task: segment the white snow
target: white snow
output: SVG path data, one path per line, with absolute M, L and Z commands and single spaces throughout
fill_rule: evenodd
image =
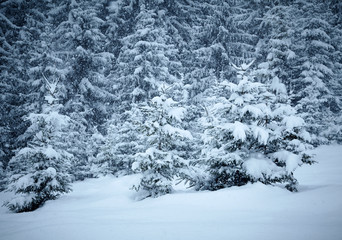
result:
M 181 122 L 185 115 L 186 111 L 186 109 L 182 107 L 175 107 L 173 108 L 168 111 L 168 115 L 173 118 L 180 122 Z
M 257 127 L 256 125 L 253 130 L 254 138 L 258 139 L 258 142 L 265 145 L 267 144 L 269 138 L 269 134 L 267 130 L 261 127 Z
M 168 124 L 167 124 L 162 127 L 162 128 L 164 132 L 170 135 L 177 135 L 183 138 L 186 138 L 192 140 L 190 139 L 194 139 L 193 138 L 191 134 L 190 131 L 185 130 L 175 127 L 172 126 Z
M 46 175 L 53 178 L 55 177 L 57 173 L 55 168 L 51 167 L 48 167 L 45 171 Z
M 248 126 L 247 126 L 242 123 L 238 121 L 235 121 L 233 125 L 233 133 L 234 139 L 238 140 L 245 141 L 246 137 L 246 131 L 248 131 Z
M 52 96 L 50 95 L 46 95 L 48 96 L 45 96 L 45 100 L 50 104 L 52 104 L 55 100 L 56 99 Z
M 247 173 L 255 179 L 263 179 L 263 174 L 264 174 L 269 177 L 281 177 L 279 176 L 281 175 L 276 173 L 281 172 L 283 170 L 270 160 L 262 158 L 251 158 L 249 159 L 243 163 L 243 167 L 246 169 Z
M 273 154 L 273 157 L 278 159 L 281 163 L 282 162 L 286 163 L 286 171 L 288 172 L 292 172 L 300 165 L 301 161 L 299 156 L 298 155 L 288 151 L 284 150 L 280 151 L 279 151 Z
M 263 113 L 260 108 L 257 107 L 252 105 L 248 105 L 244 107 L 243 107 L 241 111 L 241 112 L 244 116 L 247 112 L 254 116 L 255 118 L 259 118 L 263 116 Z
M 282 120 L 283 124 L 285 124 L 287 129 L 291 129 L 292 130 L 294 128 L 304 126 L 305 124 L 304 120 L 300 117 L 296 116 L 287 116 Z
M 48 145 L 47 148 L 44 149 L 43 152 L 48 158 L 53 159 L 51 158 L 56 158 L 56 159 L 60 158 L 61 155 L 54 149 L 53 150 L 52 146 Z
M 120 5 L 122 4 L 122 0 L 115 0 L 117 1 L 112 1 L 109 3 L 108 10 L 110 12 L 115 13 L 117 14 L 119 10 Z
M 8 203 L 11 204 L 15 205 L 19 205 L 23 206 L 30 202 L 31 202 L 34 197 L 34 194 L 24 194 L 22 195 L 18 195 L 11 199 L 10 199 Z
M 272 80 L 272 82 L 270 86 L 270 88 L 278 94 L 286 94 L 286 86 L 282 83 L 281 83 L 279 78 L 278 77 L 274 77 Z
M 19 178 L 18 179 L 14 184 L 16 189 L 26 188 L 27 187 L 31 185 L 34 185 L 34 179 L 32 178 L 32 174 L 27 174 L 25 175 L 24 175 Z M 16 178 L 17 176 L 15 175 L 13 176 L 12 177 L 12 178 Z
M 49 201 L 41 208 L 33 212 L 19 214 L 11 213 L 4 207 L 0 207 L 0 238 L 6 240 L 32 239 L 37 240 L 92 240 L 96 239 L 107 240 L 117 239 L 122 240 L 175 240 L 179 239 L 194 240 L 208 239 L 215 240 L 235 239 L 244 240 L 287 240 L 291 239 L 310 240 L 340 240 L 342 235 L 342 146 L 324 146 L 315 150 L 317 164 L 310 166 L 306 165 L 296 170 L 295 175 L 299 181 L 299 193 L 292 193 L 279 187 L 267 186 L 260 184 L 251 184 L 241 187 L 234 187 L 214 192 L 196 192 L 182 188 L 177 184 L 175 193 L 154 199 L 146 199 L 142 201 L 135 201 L 136 193 L 128 189 L 139 180 L 137 176 L 132 176 L 119 178 L 107 177 L 79 182 L 73 184 L 73 192 L 53 201 Z M 11 198 L 10 193 L 0 192 L 0 201 Z
M 286 160 L 286 171 L 290 173 L 291 172 L 292 172 L 298 167 L 301 162 L 300 157 L 297 155 L 292 153 L 290 154 L 289 154 Z

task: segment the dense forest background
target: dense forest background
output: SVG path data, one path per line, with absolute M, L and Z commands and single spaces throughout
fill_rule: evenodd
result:
M 0 3 L 0 97 L 0 175 L 2 190 L 12 183 L 17 183 L 11 187 L 23 193 L 32 191 L 23 177 L 35 179 L 57 179 L 61 185 L 52 184 L 45 194 L 52 200 L 60 192 L 69 192 L 68 182 L 108 174 L 120 175 L 132 173 L 137 170 L 146 173 L 137 189 L 144 188 L 153 196 L 173 191 L 169 185 L 151 185 L 152 177 L 162 172 L 163 181 L 170 180 L 174 175 L 190 181 L 198 189 L 216 189 L 227 186 L 241 185 L 251 179 L 240 170 L 249 168 L 236 163 L 251 150 L 268 155 L 284 148 L 297 155 L 307 148 L 291 140 L 296 140 L 312 145 L 324 144 L 342 140 L 342 103 L 342 2 L 337 0 L 271 0 L 267 1 L 255 0 L 119 0 L 115 1 L 99 0 L 80 1 L 72 0 L 7 0 Z M 270 110 L 285 109 L 281 114 L 272 114 L 274 121 L 287 126 L 287 133 L 276 133 L 272 141 L 270 130 L 266 132 L 253 127 L 262 123 L 264 128 L 271 122 L 268 116 L 258 114 L 269 106 Z M 185 170 L 185 165 L 200 166 L 204 161 L 215 181 L 203 181 L 203 174 L 194 168 L 196 177 Z M 288 169 L 286 174 L 263 178 L 262 182 L 269 183 L 285 178 L 291 191 L 295 182 Z M 222 145 L 227 153 L 239 151 L 239 157 L 230 155 L 228 164 L 212 159 L 222 155 Z M 247 124 L 252 133 L 251 140 L 241 132 L 240 122 Z M 222 181 L 222 170 L 216 171 L 218 165 L 231 171 Z M 225 118 L 223 114 L 236 106 L 244 111 L 233 110 Z M 236 125 L 222 129 L 224 120 Z M 239 84 L 243 78 L 248 88 L 241 89 Z M 274 161 L 279 168 L 284 166 L 277 157 Z M 245 106 L 233 95 L 232 91 L 243 99 Z M 283 115 L 292 115 L 292 122 L 287 121 Z M 223 134 L 225 130 L 234 134 L 233 138 Z M 38 170 L 46 171 L 34 177 Z

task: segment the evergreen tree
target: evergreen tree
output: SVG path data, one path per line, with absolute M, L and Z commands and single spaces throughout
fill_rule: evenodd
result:
M 304 120 L 295 115 L 295 110 L 275 96 L 267 85 L 256 82 L 247 74 L 249 65 L 244 64 L 239 67 L 234 66 L 238 71 L 238 84 L 226 82 L 222 83 L 232 91 L 229 98 L 222 97 L 210 108 L 211 118 L 202 120 L 205 128 L 203 139 L 204 144 L 201 159 L 198 164 L 205 164 L 207 173 L 201 176 L 195 176 L 193 181 L 197 189 L 205 189 L 214 190 L 227 187 L 244 185 L 250 182 L 260 181 L 266 184 L 279 183 L 285 183 L 288 190 L 295 191 L 297 182 L 293 175 L 293 170 L 304 162 L 308 162 L 308 156 L 303 152 L 309 146 L 304 142 L 310 140 L 310 136 L 304 129 Z M 285 85 L 278 83 L 278 88 L 283 89 Z
M 117 93 L 120 97 L 119 101 L 121 106 L 121 112 L 128 110 L 131 103 L 145 102 L 158 94 L 158 87 L 163 83 L 174 83 L 180 78 L 177 68 L 179 68 L 180 64 L 175 56 L 177 52 L 168 35 L 164 27 L 165 11 L 157 11 L 152 4 L 144 4 L 142 1 L 139 6 L 139 12 L 135 19 L 135 25 L 134 32 L 122 39 L 123 46 L 117 61 L 117 68 L 113 74 L 113 78 L 117 79 L 116 89 Z
M 256 51 L 256 45 L 258 41 L 257 31 L 256 30 L 260 20 L 260 15 L 263 15 L 257 11 L 263 11 L 263 1 L 239 1 L 231 1 L 223 5 L 224 13 L 227 17 L 224 21 L 224 24 L 220 28 L 219 38 L 218 39 L 224 47 L 226 49 L 229 60 L 237 64 L 240 64 L 247 60 L 251 60 L 257 57 Z
M 294 5 L 279 4 L 281 5 L 276 5 L 269 9 L 264 15 L 259 28 L 260 35 L 261 37 L 258 44 L 259 55 L 263 56 L 261 62 L 258 67 L 259 77 L 260 81 L 265 81 L 269 83 L 273 81 L 279 81 L 285 84 L 286 87 L 290 95 L 294 91 L 292 86 L 294 75 L 294 60 L 298 57 L 295 52 L 294 46 L 295 24 L 293 19 L 293 15 L 298 13 Z
M 87 131 L 96 126 L 100 126 L 111 113 L 111 103 L 113 103 L 114 97 L 111 93 L 111 84 L 106 77 L 111 69 L 113 54 L 106 52 L 108 40 L 105 34 L 105 23 L 103 14 L 105 1 L 81 2 L 70 1 L 72 2 L 64 2 L 64 9 L 68 10 L 68 14 L 56 27 L 53 39 L 53 48 L 61 57 L 69 68 L 66 73 L 66 78 L 64 84 L 67 90 L 64 109 L 69 115 L 73 114 L 72 118 L 87 125 Z
M 105 141 L 100 148 L 99 152 L 93 162 L 92 172 L 97 176 L 111 174 L 118 176 L 133 174 L 132 164 L 135 160 L 135 155 L 139 152 L 143 151 L 145 143 L 144 142 L 144 138 L 140 128 L 140 123 L 143 122 L 143 117 L 140 108 L 134 104 L 130 110 L 125 112 L 122 118 L 125 119 L 123 122 L 118 120 L 117 116 L 113 116 L 113 117 L 109 124 L 108 133 L 105 137 Z
M 29 135 L 33 135 L 33 138 L 28 142 L 27 147 L 20 149 L 10 161 L 8 165 L 9 182 L 8 186 L 8 190 L 14 192 L 17 196 L 4 204 L 11 210 L 17 212 L 33 211 L 43 205 L 46 201 L 55 199 L 62 194 L 71 191 L 70 184 L 71 178 L 68 174 L 71 160 L 74 156 L 66 150 L 66 146 L 65 139 L 69 139 L 68 135 L 72 127 L 69 117 L 62 115 L 58 112 L 61 107 L 57 102 L 56 93 L 58 90 L 58 81 L 49 82 L 46 78 L 46 86 L 48 93 L 44 99 L 49 103 L 43 105 L 43 109 L 41 113 L 33 113 L 28 116 L 31 125 L 28 129 Z
M 298 36 L 296 44 L 299 47 L 298 52 L 299 58 L 296 64 L 299 68 L 299 74 L 293 85 L 295 92 L 293 102 L 301 115 L 307 122 L 309 131 L 319 136 L 321 131 L 328 127 L 325 123 L 332 117 L 332 113 L 338 109 L 335 109 L 336 104 L 335 99 L 332 95 L 331 82 L 333 82 L 334 68 L 333 54 L 335 49 L 331 41 L 333 28 L 329 22 L 329 16 L 330 12 L 327 5 L 319 1 L 311 0 L 313 1 L 302 2 L 301 12 L 302 16 L 298 19 L 299 27 L 297 24 Z M 317 142 L 323 141 L 318 138 Z
M 164 94 L 157 96 L 152 99 L 150 104 L 143 109 L 147 114 L 146 120 L 142 126 L 146 140 L 145 149 L 134 156 L 136 160 L 133 164 L 133 170 L 142 174 L 140 183 L 133 188 L 142 193 L 142 198 L 149 197 L 156 197 L 170 193 L 174 190 L 172 186 L 174 177 L 180 176 L 182 170 L 187 164 L 184 158 L 185 154 L 183 151 L 187 139 L 192 139 L 192 135 L 189 131 L 182 129 L 182 125 L 181 121 L 185 113 L 185 108 L 177 106 L 176 102 L 169 98 Z
M 1 20 L 0 27 L 0 52 L 0 67 L 1 71 L 0 76 L 0 93 L 1 97 L 0 110 L 0 129 L 1 133 L 0 142 L 0 160 L 3 164 L 5 168 L 9 160 L 14 154 L 15 149 L 25 146 L 26 141 L 23 135 L 28 126 L 28 122 L 23 120 L 23 117 L 35 108 L 31 108 L 34 103 L 37 99 L 33 93 L 33 80 L 30 76 L 30 70 L 34 65 L 31 61 L 33 53 L 39 51 L 39 43 L 40 37 L 44 29 L 44 24 L 46 20 L 42 13 L 45 9 L 43 4 L 39 1 L 32 2 L 7 0 L 9 1 L 2 1 L 0 7 L 0 16 Z

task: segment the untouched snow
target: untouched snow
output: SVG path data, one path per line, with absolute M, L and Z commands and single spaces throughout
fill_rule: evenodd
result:
M 135 192 L 128 189 L 138 180 L 136 176 L 117 178 L 108 177 L 80 182 L 74 184 L 72 193 L 63 196 L 57 200 L 47 202 L 44 207 L 33 212 L 18 214 L 11 213 L 4 207 L 0 207 L 0 239 L 9 240 L 17 239 L 52 240 L 78 240 L 110 239 L 125 240 L 175 240 L 179 239 L 190 240 L 208 239 L 212 240 L 239 239 L 287 240 L 292 239 L 328 240 L 342 239 L 342 146 L 325 146 L 314 150 L 318 163 L 312 166 L 304 166 L 298 169 L 295 174 L 300 182 L 299 193 L 291 193 L 281 188 L 257 184 L 235 187 L 214 192 L 196 192 L 182 189 L 178 186 L 176 193 L 155 199 L 146 199 L 142 201 L 135 201 Z M 1 202 L 9 197 L 9 193 L 1 192 L 0 197 Z

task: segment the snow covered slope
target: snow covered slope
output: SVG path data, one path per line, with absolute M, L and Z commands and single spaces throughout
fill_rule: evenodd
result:
M 214 192 L 196 192 L 180 190 L 173 194 L 154 199 L 148 199 L 141 201 L 135 201 L 135 192 L 128 189 L 137 181 L 137 176 L 131 176 L 116 179 L 109 177 L 85 181 L 73 184 L 73 193 L 64 196 L 57 200 L 47 202 L 44 207 L 34 212 L 18 214 L 11 213 L 3 207 L 0 208 L 0 239 L 7 240 L 17 239 L 36 240 L 66 240 L 70 239 L 95 240 L 140 240 L 144 239 L 153 240 L 175 240 L 180 239 L 189 240 L 211 239 L 209 240 L 242 239 L 285 239 L 335 240 L 342 239 L 342 146 L 325 146 L 315 149 L 317 164 L 300 168 L 295 172 L 300 184 L 299 193 L 292 193 L 280 188 L 258 184 L 249 185 L 242 187 L 235 187 Z M 8 193 L 0 193 L 0 201 L 4 200 L 8 197 Z

